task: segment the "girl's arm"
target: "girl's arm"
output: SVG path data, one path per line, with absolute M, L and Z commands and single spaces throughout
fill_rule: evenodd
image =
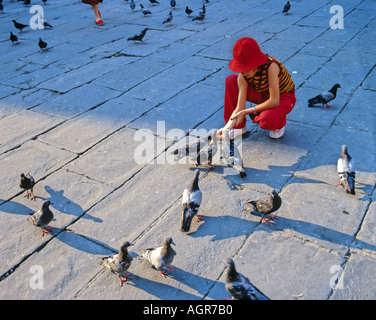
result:
M 272 63 L 268 70 L 269 94 L 269 99 L 262 103 L 256 106 L 252 107 L 248 109 L 238 110 L 237 114 L 236 112 L 238 108 L 236 108 L 230 120 L 236 121 L 242 121 L 246 114 L 257 113 L 267 109 L 276 108 L 279 104 L 280 95 L 279 88 L 279 79 L 278 77 L 280 69 L 276 63 Z

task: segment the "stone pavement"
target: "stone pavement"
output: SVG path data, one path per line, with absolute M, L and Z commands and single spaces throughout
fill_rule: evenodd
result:
M 376 5 L 373 0 L 341 0 L 291 1 L 292 8 L 288 16 L 281 13 L 285 1 L 269 0 L 209 0 L 205 23 L 196 23 L 186 16 L 184 9 L 187 4 L 198 14 L 202 0 L 177 1 L 172 27 L 162 24 L 170 9 L 168 0 L 162 0 L 160 5 L 149 8 L 147 0 L 135 1 L 138 9 L 133 12 L 123 0 L 104 1 L 100 6 L 105 26 L 95 26 L 92 8 L 76 0 L 50 0 L 43 6 L 45 18 L 54 28 L 42 30 L 27 28 L 21 34 L 13 27 L 12 18 L 27 25 L 33 14 L 18 1 L 3 0 L 4 13 L 0 15 L 0 130 L 0 212 L 0 299 L 221 299 L 227 295 L 224 285 L 226 266 L 222 261 L 229 256 L 233 258 L 237 268 L 271 299 L 376 299 L 376 280 L 373 276 L 376 260 L 375 145 L 376 55 L 375 51 Z M 190 164 L 169 164 L 165 157 L 169 147 L 185 141 L 190 130 L 219 128 L 223 126 L 224 80 L 231 73 L 228 67 L 234 41 L 243 36 L 255 37 L 263 51 L 280 59 L 291 73 L 296 85 L 297 104 L 288 117 L 285 136 L 277 141 L 269 139 L 268 132 L 249 122 L 242 146 L 247 178 L 224 174 L 224 165 L 219 163 L 213 171 L 201 165 L 200 186 L 204 196 L 200 211 L 206 220 L 194 223 L 188 235 L 179 230 L 182 191 L 191 180 L 195 167 Z M 176 270 L 165 279 L 145 262 L 136 259 L 140 248 L 159 245 L 165 236 L 171 236 L 176 244 L 177 255 L 172 264 Z M 115 253 L 124 239 L 132 242 L 132 280 L 120 287 L 117 277 L 99 264 L 100 257 Z M 271 188 L 279 189 L 283 202 L 274 225 L 258 224 L 260 218 L 244 211 L 244 201 L 265 196 Z M 337 185 L 336 163 L 342 143 L 347 145 L 356 162 L 356 196 L 348 195 Z M 30 225 L 26 219 L 27 214 L 38 209 L 47 198 L 53 202 L 53 232 L 43 237 L 39 229 Z M 336 81 L 342 85 L 331 109 L 307 108 L 307 99 L 330 88 Z M 36 180 L 35 202 L 25 198 L 18 185 L 20 172 L 32 174 Z M 344 29 L 332 29 L 328 23 L 336 13 L 329 10 L 335 5 L 343 7 Z M 127 41 L 128 37 L 140 31 L 148 26 L 144 44 Z M 40 53 L 37 43 L 40 36 L 48 43 L 48 51 Z M 10 30 L 17 34 L 20 44 L 12 46 L 8 39 Z M 141 2 L 153 12 L 145 18 L 139 8 Z M 137 161 L 137 153 L 145 156 L 147 162 Z M 41 0 L 32 0 L 32 5 L 42 4 Z M 146 151 L 144 139 L 150 140 Z

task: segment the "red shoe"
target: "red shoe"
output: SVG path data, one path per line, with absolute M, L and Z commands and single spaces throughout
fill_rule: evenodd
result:
M 96 19 L 95 23 L 100 26 L 104 25 L 104 23 L 101 19 L 97 21 Z

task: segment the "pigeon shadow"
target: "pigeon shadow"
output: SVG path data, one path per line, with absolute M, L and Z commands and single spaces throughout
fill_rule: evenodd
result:
M 162 275 L 159 275 L 157 271 L 153 270 L 161 280 L 157 281 L 145 278 L 131 272 L 132 267 L 128 270 L 132 275 L 132 283 L 128 283 L 128 285 L 132 285 L 139 289 L 144 291 L 162 300 L 200 300 L 208 293 L 216 281 L 211 279 L 199 276 L 179 268 L 172 265 L 175 271 L 169 271 L 169 275 L 166 276 L 166 281 L 172 281 L 167 279 L 170 278 L 183 284 L 183 288 L 180 288 L 175 285 L 164 284 Z M 146 268 L 147 261 L 143 261 L 136 267 Z M 191 288 L 193 292 L 197 292 L 197 294 L 190 293 L 185 286 Z M 143 266 L 144 262 L 146 266 Z
M 376 252 L 376 245 L 374 245 L 358 239 L 355 239 L 354 236 L 319 225 L 310 222 L 302 221 L 298 221 L 293 219 L 277 216 L 278 218 L 275 223 L 271 225 L 260 224 L 260 228 L 265 231 L 271 232 L 284 230 L 288 229 L 301 234 L 323 241 L 351 248 L 364 249 Z M 259 228 L 256 228 L 256 232 Z
M 209 216 L 204 216 L 204 221 L 196 222 L 192 221 L 192 224 L 189 232 L 186 234 L 194 238 L 199 238 L 203 237 L 212 236 L 211 241 L 215 241 L 227 239 L 234 238 L 245 235 L 249 235 L 253 233 L 258 223 L 250 220 L 232 216 L 222 215 L 224 216 L 217 216 L 213 217 Z
M 52 201 L 51 207 L 61 212 L 66 214 L 70 214 L 78 217 L 82 216 L 83 219 L 89 219 L 95 222 L 102 222 L 103 220 L 99 218 L 91 216 L 89 213 L 83 214 L 85 213 L 81 206 L 76 203 L 70 199 L 64 196 L 64 190 L 55 190 L 48 186 L 44 186 L 45 190 L 49 193 L 50 197 L 46 198 L 38 197 L 45 201 L 48 200 Z
M 2 203 L 0 206 L 0 212 L 14 214 L 27 215 L 30 213 L 32 213 L 36 211 L 20 203 L 13 201 L 8 201 L 1 199 L 0 198 L 0 203 Z

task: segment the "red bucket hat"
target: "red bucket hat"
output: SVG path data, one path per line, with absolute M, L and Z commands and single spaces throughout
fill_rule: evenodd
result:
M 258 67 L 267 62 L 268 58 L 266 54 L 262 53 L 257 43 L 254 39 L 248 37 L 244 37 L 239 39 L 235 44 L 233 48 L 233 58 L 229 64 L 230 69 L 234 72 L 244 72 L 249 71 Z

